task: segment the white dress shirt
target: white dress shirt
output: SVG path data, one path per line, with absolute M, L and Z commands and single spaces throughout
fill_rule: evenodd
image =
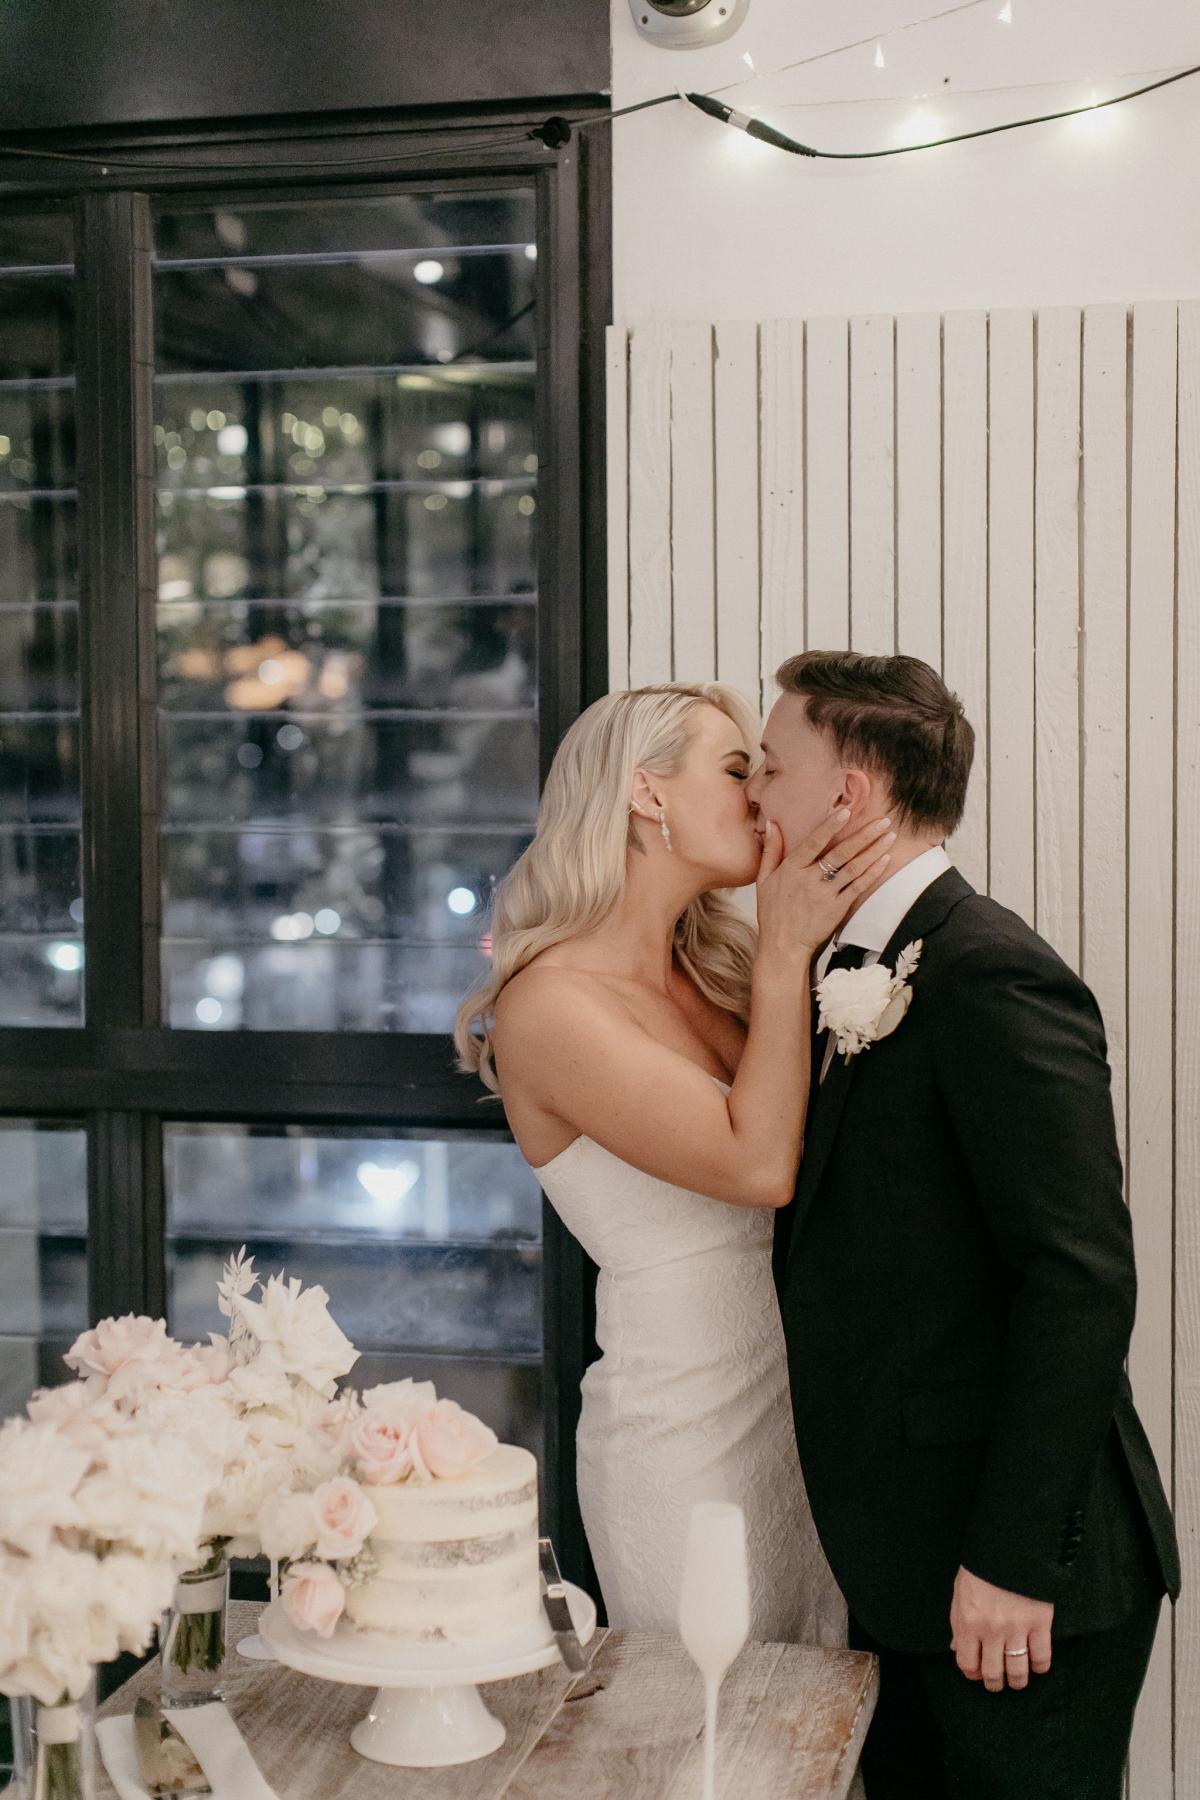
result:
M 876 963 L 905 916 L 922 893 L 953 865 L 943 846 L 934 846 L 896 872 L 865 898 L 821 953 L 816 965 L 816 980 L 821 980 L 836 949 L 846 945 L 865 947 L 864 968 Z M 819 1080 L 824 1081 L 834 1049 L 834 1036 L 829 1034 Z

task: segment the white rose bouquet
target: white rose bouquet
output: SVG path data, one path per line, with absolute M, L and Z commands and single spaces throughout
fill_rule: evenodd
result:
M 166 1435 L 152 1444 L 131 1432 L 127 1418 L 87 1393 L 86 1382 L 35 1396 L 29 1417 L 0 1425 L 0 1693 L 30 1696 L 54 1717 L 54 1729 L 44 1733 L 39 1792 L 66 1800 L 82 1791 L 82 1722 L 75 1704 L 87 1688 L 94 1667 L 124 1651 L 145 1651 L 181 1570 L 198 1557 L 204 1497 L 202 1473 L 186 1442 Z
M 258 1518 L 267 1497 L 312 1487 L 336 1473 L 340 1459 L 341 1410 L 334 1400 L 337 1378 L 351 1369 L 358 1353 L 329 1316 L 326 1290 L 274 1275 L 261 1282 L 244 1248 L 227 1263 L 217 1289 L 219 1310 L 230 1322 L 226 1336 L 212 1335 L 207 1345 L 185 1346 L 168 1337 L 164 1321 L 132 1316 L 104 1321 L 75 1341 L 65 1360 L 80 1375 L 90 1412 L 150 1445 L 165 1435 L 185 1436 L 195 1450 L 199 1499 L 203 1507 L 200 1557 L 188 1568 L 182 1588 L 189 1606 L 215 1592 L 229 1555 L 255 1555 L 259 1550 Z M 221 1604 L 182 1612 L 173 1620 L 165 1656 L 173 1672 L 217 1672 L 225 1657 L 223 1598 Z

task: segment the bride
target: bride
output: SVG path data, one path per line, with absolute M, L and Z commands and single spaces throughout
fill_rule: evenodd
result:
M 744 789 L 756 750 L 757 720 L 735 689 L 668 685 L 612 694 L 589 707 L 562 739 L 546 782 L 535 839 L 502 883 L 494 906 L 492 979 L 462 1005 L 455 1034 L 462 1064 L 502 1096 L 510 1127 L 550 1201 L 600 1269 L 596 1331 L 603 1355 L 585 1374 L 577 1450 L 580 1504 L 610 1623 L 628 1629 L 675 1630 L 686 1526 L 694 1501 L 730 1500 L 745 1508 L 754 1638 L 844 1644 L 846 1612 L 815 1535 L 797 1461 L 783 1341 L 771 1272 L 773 1212 L 792 1198 L 810 1081 L 810 963 L 887 861 L 886 819 L 846 837 L 842 813 L 784 857 L 777 827 L 768 824 L 762 845 Z M 757 880 L 758 938 L 724 892 Z

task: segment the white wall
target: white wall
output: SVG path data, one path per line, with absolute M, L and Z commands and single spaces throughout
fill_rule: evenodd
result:
M 622 120 L 613 127 L 615 319 L 734 318 L 1139 300 L 1200 295 L 1200 236 L 1196 184 L 1200 161 L 1200 76 L 1081 121 L 1067 121 L 880 162 L 816 163 L 774 151 L 675 102 Z M 933 136 L 1076 105 L 1141 83 L 1112 77 L 1150 70 L 1145 79 L 1200 60 L 1200 9 L 1194 0 L 1149 0 L 1135 7 L 1112 0 L 1013 0 L 1013 24 L 999 22 L 1000 0 L 886 41 L 886 70 L 875 69 L 873 44 L 743 89 L 733 96 L 794 137 L 831 149 L 873 149 L 902 139 L 918 106 L 937 117 Z M 613 0 L 613 104 L 619 107 L 680 86 L 707 90 L 747 75 L 745 51 L 762 71 L 939 10 L 950 0 L 753 0 L 745 24 L 726 44 L 698 51 L 661 51 L 637 37 L 626 0 Z M 969 95 L 958 91 L 998 86 L 1012 91 Z

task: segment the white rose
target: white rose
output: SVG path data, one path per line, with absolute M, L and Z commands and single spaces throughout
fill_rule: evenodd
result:
M 101 1321 L 96 1327 L 80 1336 L 65 1355 L 66 1364 L 86 1379 L 93 1394 L 106 1394 L 112 1401 L 131 1406 L 158 1388 L 174 1386 L 186 1378 L 189 1367 L 187 1352 L 167 1335 L 165 1321 L 131 1314 Z
M 417 1382 L 409 1378 L 377 1386 L 362 1393 L 362 1404 L 371 1411 L 410 1427 L 422 1416 L 427 1415 L 437 1402 L 435 1385 L 431 1382 Z
M 263 1553 L 274 1562 L 294 1561 L 307 1555 L 316 1544 L 319 1529 L 312 1494 L 295 1492 L 269 1499 L 259 1512 L 258 1531 Z
M 109 1439 L 134 1429 L 130 1415 L 119 1411 L 105 1396 L 94 1397 L 84 1381 L 75 1381 L 36 1391 L 26 1407 L 28 1417 L 35 1422 L 53 1425 L 80 1449 L 96 1456 L 102 1456 Z
M 831 1024 L 841 1035 L 868 1040 L 873 1036 L 876 1021 L 888 1002 L 892 981 L 892 971 L 880 962 L 867 968 L 831 970 L 818 986 L 821 1008 L 819 1025 Z
M 336 1378 L 347 1373 L 357 1359 L 357 1351 L 328 1314 L 328 1294 L 319 1286 L 303 1289 L 299 1280 L 272 1276 L 261 1288 L 262 1299 L 256 1302 L 241 1294 L 233 1299 L 235 1315 L 258 1342 L 259 1352 L 266 1366 L 278 1368 L 307 1382 L 318 1392 L 330 1398 L 335 1391 Z
M 40 1621 L 50 1623 L 57 1619 L 68 1620 L 75 1614 L 83 1612 L 91 1605 L 96 1589 L 97 1559 L 89 1553 L 72 1551 L 59 1544 L 52 1544 L 32 1561 L 26 1580 L 28 1600 L 31 1610 Z
M 55 1706 L 64 1696 L 75 1700 L 83 1694 L 91 1675 L 92 1666 L 79 1644 L 62 1636 L 53 1639 L 44 1630 L 37 1633 L 26 1654 L 12 1662 L 0 1677 L 0 1691 L 11 1697 L 29 1694 L 45 1706 Z
M 162 1614 L 171 1603 L 175 1591 L 176 1574 L 171 1564 L 119 1551 L 101 1559 L 97 1567 L 95 1605 L 107 1615 L 117 1636 L 119 1650 L 140 1653 L 148 1645 Z
M 36 1423 L 17 1417 L 0 1426 L 0 1541 L 33 1557 L 45 1551 L 56 1529 L 76 1526 L 80 1519 L 77 1491 L 91 1460 L 89 1454 L 49 1423 Z
M 270 1366 L 260 1360 L 251 1363 L 235 1366 L 229 1371 L 228 1386 L 239 1405 L 249 1408 L 285 1407 L 290 1404 L 293 1392 L 292 1385 L 282 1368 Z
M 76 1497 L 82 1524 L 95 1538 L 165 1560 L 175 1560 L 188 1567 L 196 1560 L 207 1487 L 204 1468 L 178 1440 L 137 1435 L 111 1443 L 106 1466 L 83 1480 Z

